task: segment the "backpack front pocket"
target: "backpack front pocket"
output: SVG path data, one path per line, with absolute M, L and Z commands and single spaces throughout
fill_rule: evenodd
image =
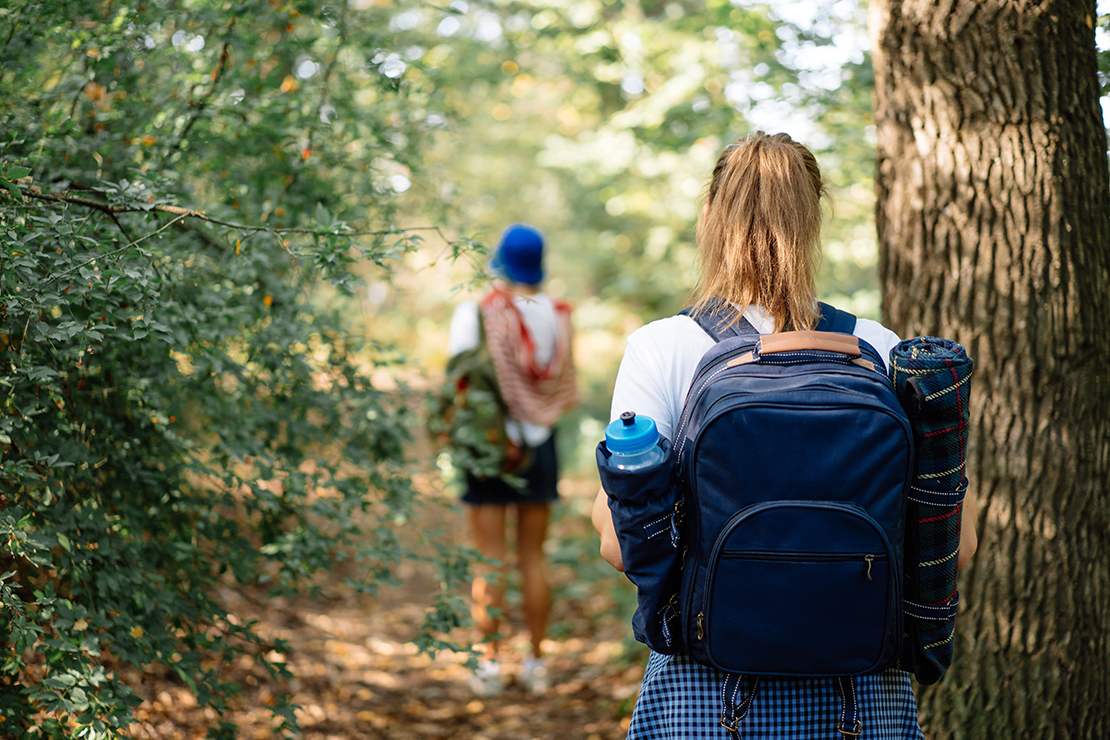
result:
M 711 663 L 724 670 L 743 673 L 788 676 L 824 676 L 857 675 L 884 669 L 896 660 L 901 629 L 897 573 L 901 567 L 881 527 L 858 505 L 843 502 L 781 501 L 755 505 L 742 510 L 727 522 L 716 542 L 707 569 L 703 611 L 697 615 L 697 634 Z

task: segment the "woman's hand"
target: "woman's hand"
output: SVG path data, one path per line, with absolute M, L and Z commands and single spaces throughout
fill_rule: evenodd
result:
M 619 544 L 608 505 L 608 498 L 603 488 L 598 493 L 593 506 L 591 518 L 594 527 L 600 537 L 600 553 L 603 558 L 618 571 L 623 572 L 623 563 Z

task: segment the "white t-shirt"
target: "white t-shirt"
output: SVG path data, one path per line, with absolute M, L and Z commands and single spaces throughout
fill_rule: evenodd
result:
M 558 326 L 558 322 L 553 300 L 542 292 L 531 296 L 513 295 L 513 300 L 534 343 L 534 356 L 537 364 L 542 367 L 549 363 L 555 355 Z M 480 306 L 474 301 L 465 301 L 456 307 L 450 324 L 448 342 L 448 355 L 452 356 L 478 346 L 480 340 L 479 317 Z M 545 427 L 509 418 L 505 428 L 511 440 L 518 444 L 523 440 L 533 447 L 540 446 L 550 435 L 552 427 Z
M 694 320 L 686 316 L 674 316 L 647 324 L 631 334 L 616 379 L 611 410 L 611 420 L 616 420 L 623 411 L 631 411 L 653 418 L 661 435 L 673 441 L 673 432 L 680 419 L 685 399 L 700 359 L 716 343 Z M 858 318 L 853 334 L 877 349 L 885 364 L 892 348 L 900 341 L 899 337 L 876 321 Z M 750 306 L 743 316 L 762 334 L 773 333 L 775 323 L 760 306 Z

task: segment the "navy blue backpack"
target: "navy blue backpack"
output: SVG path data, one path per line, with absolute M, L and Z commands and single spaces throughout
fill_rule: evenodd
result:
M 857 318 L 823 303 L 817 331 L 761 335 L 728 304 L 717 303 L 694 319 L 718 342 L 703 356 L 691 385 L 667 462 L 640 478 L 606 469 L 604 444 L 598 446 L 598 462 L 629 576 L 638 587 L 639 607 L 633 621 L 637 637 L 659 652 L 686 651 L 695 661 L 727 671 L 723 725 L 735 734 L 755 695 L 760 677 L 835 677 L 843 700 L 840 727 L 849 734 L 860 727 L 853 676 L 879 672 L 897 663 L 902 645 L 903 519 L 913 471 L 913 438 L 909 422 L 875 349 L 851 334 Z
M 910 423 L 875 349 L 851 334 L 857 318 L 823 303 L 817 331 L 761 335 L 744 319 L 731 323 L 735 311 L 720 304 L 695 319 L 718 343 L 702 357 L 686 400 L 675 441 L 684 516 L 684 559 L 678 605 L 687 652 L 694 660 L 726 671 L 721 722 L 734 739 L 757 693 L 761 676 L 835 678 L 842 705 L 836 729 L 847 735 L 859 735 L 862 725 L 852 677 L 881 671 L 898 663 L 903 641 L 902 591 L 904 515 L 913 474 L 913 436 Z
M 802 677 L 854 676 L 880 671 L 895 664 L 901 650 L 903 527 L 905 504 L 913 472 L 913 439 L 909 422 L 875 349 L 852 335 L 856 317 L 823 304 L 817 332 L 787 332 L 762 336 L 744 319 L 730 325 L 727 311 L 698 316 L 699 323 L 719 342 L 702 358 L 687 398 L 675 442 L 684 499 L 686 551 L 678 606 L 687 650 L 694 660 L 737 674 Z

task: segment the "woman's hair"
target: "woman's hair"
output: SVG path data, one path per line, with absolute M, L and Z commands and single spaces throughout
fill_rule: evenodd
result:
M 698 226 L 698 252 L 702 267 L 696 291 L 695 314 L 710 310 L 713 297 L 729 301 L 742 312 L 754 303 L 762 307 L 774 317 L 776 331 L 813 329 L 819 317 L 816 293 L 815 275 L 820 259 L 821 198 L 828 195 L 813 153 L 783 133 L 768 135 L 760 131 L 723 149 L 714 169 L 707 196 L 707 210 Z

